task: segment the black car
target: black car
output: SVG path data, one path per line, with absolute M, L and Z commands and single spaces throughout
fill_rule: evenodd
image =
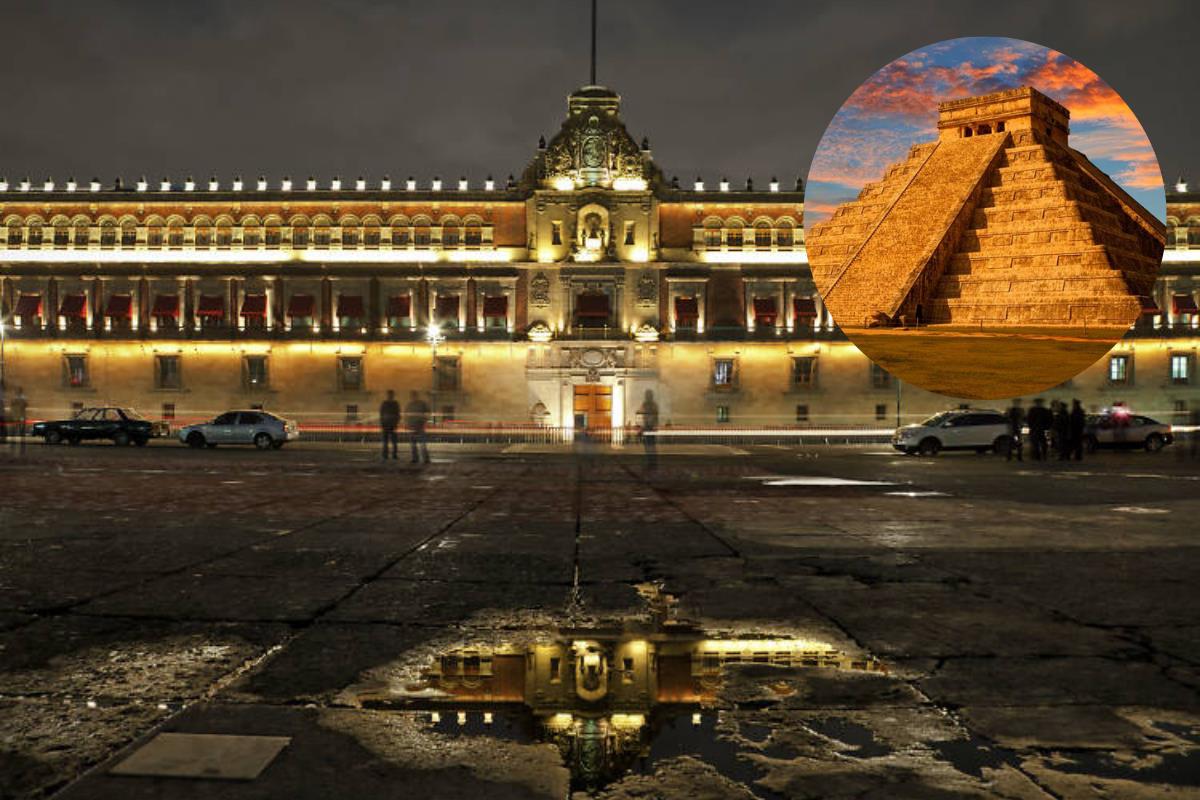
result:
M 155 424 L 145 419 L 133 409 L 115 407 L 91 407 L 80 410 L 73 419 L 37 422 L 31 429 L 31 435 L 43 437 L 46 444 L 58 444 L 64 442 L 74 445 L 89 439 L 107 439 L 119 446 L 133 444 L 144 446 L 153 437 L 159 434 Z

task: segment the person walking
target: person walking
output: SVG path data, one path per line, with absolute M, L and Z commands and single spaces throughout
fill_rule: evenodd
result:
M 1019 399 L 1015 399 L 1007 414 L 1009 422 L 1009 428 L 1010 440 L 1008 449 L 1006 453 L 1006 460 L 1011 460 L 1015 453 L 1017 461 L 1023 461 L 1023 447 L 1022 438 L 1026 415 Z
M 411 463 L 419 463 L 422 459 L 427 465 L 430 461 L 427 445 L 426 427 L 431 408 L 420 396 L 416 390 L 412 390 L 409 401 L 406 405 L 404 410 L 406 426 L 408 430 L 411 450 Z
M 399 404 L 396 399 L 394 390 L 388 389 L 386 398 L 381 404 L 379 410 L 379 422 L 381 430 L 382 446 L 382 459 L 386 461 L 388 457 L 390 441 L 392 459 L 398 459 L 398 439 L 397 428 L 400 422 L 401 412 Z
M 1069 419 L 1068 433 L 1069 451 L 1075 460 L 1081 461 L 1083 456 L 1084 441 L 1086 417 L 1079 399 L 1073 399 Z
M 24 454 L 26 445 L 25 435 L 28 407 L 28 402 L 22 387 L 18 386 L 16 390 L 16 394 L 10 405 L 11 416 L 14 428 L 13 432 L 19 441 L 20 454 Z
M 1050 411 L 1045 407 L 1043 398 L 1034 398 L 1034 405 L 1029 411 L 1027 417 L 1032 456 L 1035 461 L 1044 461 L 1047 457 L 1047 444 L 1046 437 L 1050 424 Z
M 643 403 L 638 412 L 642 419 L 641 430 L 640 434 L 645 451 L 646 467 L 649 472 L 657 469 L 657 452 L 656 447 L 657 431 L 659 423 L 659 409 L 652 390 L 646 390 Z

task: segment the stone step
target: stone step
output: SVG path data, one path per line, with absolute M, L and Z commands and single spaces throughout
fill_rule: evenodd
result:
M 1025 248 L 1009 253 L 956 253 L 947 263 L 946 273 L 979 273 L 986 271 L 1019 269 L 1043 271 L 1050 270 L 1080 270 L 1079 274 L 1090 274 L 1094 271 L 1112 271 L 1114 267 L 1107 249 L 1102 246 L 1089 246 L 1065 251 L 1061 248 L 1041 248 L 1037 250 Z
M 1004 295 L 1011 299 L 1050 293 L 1057 298 L 1094 298 L 1115 294 L 1122 295 L 1130 293 L 1125 280 L 1118 274 L 1071 276 L 1050 276 L 1024 277 L 1016 275 L 1004 275 L 992 273 L 988 275 L 944 275 L 938 285 L 933 296 L 941 299 L 983 299 Z
M 923 311 L 924 318 L 931 324 L 949 324 L 968 325 L 986 323 L 1010 325 L 1069 325 L 1073 327 L 1092 326 L 1122 326 L 1132 324 L 1140 312 L 1140 303 L 1132 297 L 1109 298 L 1086 298 L 1067 300 L 1056 299 L 1045 302 L 1007 302 L 985 303 L 948 299 L 933 300 Z
M 1077 201 L 1064 201 L 1058 204 L 1037 206 L 1029 208 L 1016 208 L 1012 206 L 993 206 L 976 209 L 973 220 L 973 227 L 997 225 L 1008 223 L 1026 224 L 1044 220 L 1071 219 L 1100 224 L 1109 227 L 1119 227 L 1119 221 L 1116 215 L 1106 210 Z
M 984 187 L 981 194 L 979 207 L 1013 207 L 1028 208 L 1059 205 L 1069 202 L 1080 202 L 1100 206 L 1098 195 L 1078 185 L 1060 181 L 1050 184 L 1021 187 Z

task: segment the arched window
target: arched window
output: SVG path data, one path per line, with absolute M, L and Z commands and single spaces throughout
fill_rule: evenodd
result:
M 172 249 L 181 249 L 184 244 L 184 224 L 182 220 L 174 219 L 168 224 L 167 239 L 168 247 Z
M 102 248 L 111 248 L 115 246 L 117 235 L 117 227 L 115 221 L 107 218 L 100 223 L 100 244 Z
M 291 244 L 292 248 L 306 248 L 308 245 L 309 233 L 309 229 L 307 220 L 300 219 L 292 221 Z
M 22 244 L 24 236 L 23 226 L 21 220 L 9 220 L 7 227 L 7 245 L 10 247 L 16 247 Z
M 137 245 L 138 231 L 138 223 L 132 219 L 126 219 L 121 222 L 121 246 L 124 248 L 133 248 Z
M 226 220 L 219 220 L 216 227 L 215 239 L 217 248 L 222 249 L 227 249 L 232 246 L 233 238 L 233 227 L 230 221 Z
M 431 243 L 431 221 L 427 218 L 422 217 L 414 220 L 414 228 L 413 237 L 415 246 L 420 247 L 428 247 Z
M 73 238 L 74 246 L 86 248 L 90 243 L 90 224 L 85 220 L 76 220 L 74 227 L 74 234 Z
M 380 221 L 376 218 L 368 218 L 364 223 L 364 243 L 367 248 L 375 248 L 379 246 L 381 239 L 381 234 Z
M 777 223 L 776 234 L 776 241 L 778 246 L 782 248 L 790 248 L 794 246 L 794 228 L 792 222 L 788 220 L 781 220 Z
M 161 248 L 164 236 L 162 223 L 159 219 L 151 222 L 147 226 L 146 242 L 148 248 Z
M 328 220 L 322 220 L 317 221 L 314 225 L 313 234 L 314 245 L 318 248 L 328 248 L 331 240 L 331 228 Z
M 449 217 L 442 220 L 442 245 L 445 247 L 456 247 L 460 244 L 461 238 L 461 232 L 459 220 L 453 217 Z
M 359 232 L 358 221 L 353 218 L 345 218 L 340 222 L 341 230 L 341 242 L 343 248 L 356 248 L 359 244 Z
M 482 224 L 477 220 L 472 220 L 467 222 L 464 230 L 464 242 L 467 247 L 479 247 L 482 243 Z
M 70 226 L 68 221 L 64 219 L 54 221 L 53 232 L 53 243 L 56 248 L 64 248 L 69 244 L 70 238 Z
M 761 249 L 769 249 L 771 245 L 772 234 L 771 225 L 767 220 L 760 220 L 755 223 L 754 230 L 756 248 Z
M 729 248 L 742 248 L 744 241 L 743 232 L 744 224 L 740 219 L 732 219 L 727 224 L 726 243 Z
M 410 228 L 409 221 L 405 219 L 394 219 L 391 223 L 391 241 L 393 247 L 407 247 L 410 243 Z
M 268 220 L 265 227 L 265 243 L 267 248 L 279 248 L 282 242 L 282 227 L 279 220 Z
M 196 248 L 201 249 L 206 249 L 212 246 L 213 229 L 210 221 L 206 217 L 195 221 L 194 226 L 194 243 Z
M 704 224 L 704 244 L 707 249 L 719 249 L 722 244 L 722 221 L 717 218 L 707 218 Z
M 258 248 L 261 242 L 262 230 L 258 220 L 254 218 L 243 220 L 243 229 L 242 244 L 244 248 Z

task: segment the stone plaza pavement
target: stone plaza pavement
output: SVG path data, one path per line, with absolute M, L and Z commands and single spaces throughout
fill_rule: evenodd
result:
M 717 698 L 692 716 L 696 736 L 663 722 L 632 770 L 598 790 L 604 798 L 949 798 L 1200 797 L 1200 491 L 1200 463 L 1173 452 L 1100 454 L 1081 463 L 1015 464 L 993 456 L 898 457 L 882 447 L 692 447 L 667 450 L 651 475 L 634 450 L 585 452 L 533 447 L 442 447 L 429 468 L 378 462 L 372 449 L 307 445 L 272 452 L 85 446 L 76 448 L 31 446 L 26 456 L 0 455 L 0 797 L 121 798 L 566 797 L 572 777 L 556 747 L 527 736 L 433 729 L 425 715 L 362 703 L 356 690 L 431 661 L 445 647 L 542 637 L 557 627 L 655 619 L 690 620 L 715 636 L 804 637 L 883 664 L 881 672 L 753 665 L 729 667 Z M 119 776 L 108 771 L 160 732 L 291 737 L 286 747 L 252 780 Z

